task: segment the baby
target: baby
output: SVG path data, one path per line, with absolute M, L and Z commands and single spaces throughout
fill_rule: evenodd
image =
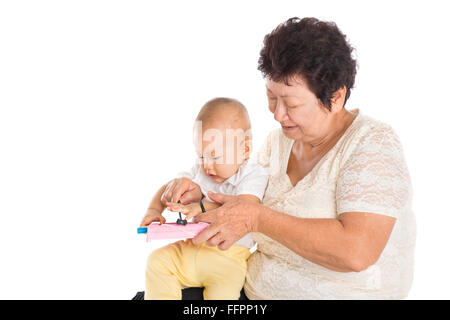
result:
M 204 198 L 199 202 L 184 205 L 171 203 L 167 203 L 167 210 L 184 213 L 187 220 L 202 212 L 202 205 L 205 212 L 221 205 L 210 200 L 207 195 L 208 191 L 243 197 L 257 202 L 261 201 L 267 184 L 268 176 L 264 169 L 256 163 L 249 162 L 252 144 L 250 120 L 246 109 L 239 101 L 228 98 L 217 98 L 205 103 L 196 118 L 195 145 L 199 160 L 190 171 L 179 174 L 178 177 L 187 177 L 200 186 Z M 237 300 L 244 284 L 247 266 L 246 261 L 254 244 L 250 234 L 247 234 L 226 251 L 206 244 L 194 245 L 190 239 L 178 241 L 153 251 L 147 261 L 145 299 L 181 299 L 181 289 L 189 287 L 204 287 L 204 300 Z M 164 208 L 161 198 L 166 185 L 158 190 L 151 202 L 146 215 L 141 222 L 141 226 L 146 226 L 154 221 L 165 222 L 165 218 L 161 214 Z

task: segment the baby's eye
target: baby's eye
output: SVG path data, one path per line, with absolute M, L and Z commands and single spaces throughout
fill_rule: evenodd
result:
M 201 156 L 197 157 L 196 161 L 200 164 L 203 163 L 203 157 L 199 157 Z

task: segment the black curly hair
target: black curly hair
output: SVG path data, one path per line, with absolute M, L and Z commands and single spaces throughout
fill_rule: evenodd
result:
M 279 82 L 287 84 L 291 77 L 297 75 L 306 81 L 309 88 L 316 96 L 325 108 L 331 111 L 331 101 L 334 93 L 341 88 L 346 87 L 346 93 L 344 104 L 348 100 L 355 81 L 357 62 L 352 56 L 353 49 L 346 40 L 346 36 L 340 31 L 334 22 L 326 22 L 313 18 L 303 18 L 293 17 L 278 26 L 270 33 L 265 36 L 263 45 L 258 62 L 258 69 L 262 72 L 264 77 Z

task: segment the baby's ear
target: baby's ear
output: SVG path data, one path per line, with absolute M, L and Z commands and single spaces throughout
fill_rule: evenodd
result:
M 246 135 L 245 138 L 244 142 L 245 144 L 245 151 L 244 156 L 245 160 L 249 159 L 250 156 L 253 149 L 252 141 L 251 136 Z

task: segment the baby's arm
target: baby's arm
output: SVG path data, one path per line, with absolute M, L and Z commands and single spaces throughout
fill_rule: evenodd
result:
M 241 194 L 237 196 L 240 198 L 241 198 L 257 202 L 257 203 L 261 203 L 260 199 L 257 196 L 249 194 Z
M 203 205 L 204 205 L 205 211 L 209 211 L 217 208 L 221 206 L 223 204 L 221 204 L 217 202 L 207 201 L 202 201 Z
M 165 218 L 162 215 L 163 209 L 164 211 L 164 206 L 161 201 L 162 194 L 163 194 L 166 189 L 167 185 L 168 184 L 165 184 L 159 189 L 153 197 L 150 203 L 146 213 L 144 217 L 141 222 L 141 226 L 145 227 L 154 221 L 159 221 L 161 225 L 162 224 L 166 222 Z

